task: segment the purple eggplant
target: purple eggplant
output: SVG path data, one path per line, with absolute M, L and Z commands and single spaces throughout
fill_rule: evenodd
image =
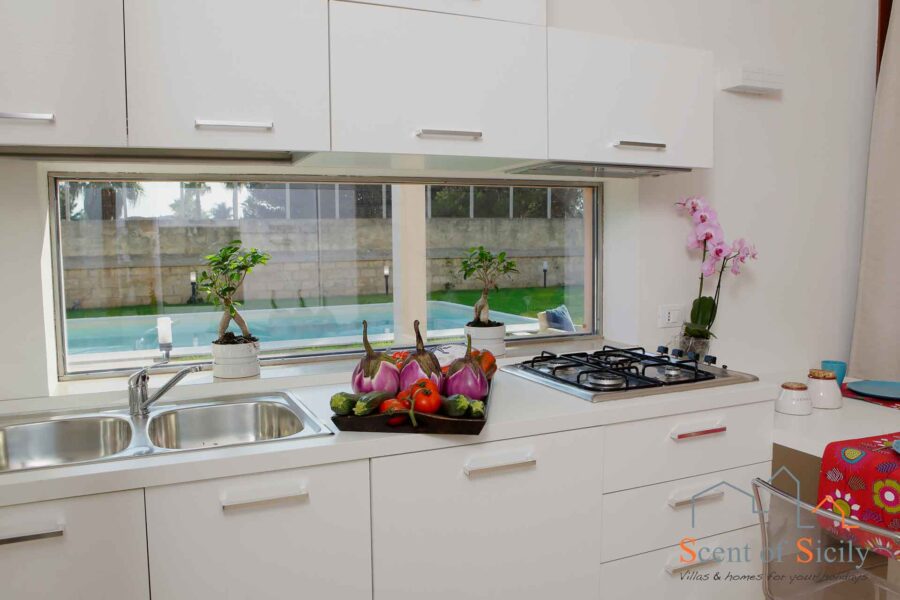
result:
M 488 395 L 488 380 L 483 370 L 471 355 L 471 336 L 467 335 L 467 347 L 465 356 L 455 360 L 450 366 L 447 373 L 444 388 L 445 396 L 452 396 L 458 394 L 462 394 L 473 400 L 482 400 Z
M 400 372 L 400 389 L 405 390 L 421 378 L 430 379 L 437 386 L 439 390 L 443 390 L 443 378 L 439 361 L 432 352 L 426 350 L 419 328 L 420 323 L 417 319 L 414 323 L 414 328 L 416 335 L 416 351 L 405 360 Z
M 382 391 L 394 395 L 400 390 L 400 371 L 394 362 L 383 353 L 378 353 L 373 350 L 368 340 L 367 333 L 367 321 L 363 320 L 363 343 L 367 355 L 359 363 L 353 373 L 351 383 L 354 393 L 366 393 L 374 391 Z

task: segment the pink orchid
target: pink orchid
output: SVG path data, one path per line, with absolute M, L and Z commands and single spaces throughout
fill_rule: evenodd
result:
M 716 211 L 712 208 L 706 207 L 707 208 L 700 209 L 692 213 L 692 217 L 695 224 L 699 225 L 704 224 L 718 224 L 718 219 Z
M 714 246 L 708 249 L 710 257 L 715 258 L 717 262 L 723 260 L 727 258 L 729 254 L 730 248 L 728 244 L 724 242 L 713 245 Z
M 702 263 L 701 270 L 703 277 L 710 277 L 714 276 L 717 270 L 717 266 L 719 261 L 714 257 L 710 256 Z
M 687 239 L 687 248 L 690 250 L 695 250 L 703 248 L 703 242 L 697 238 L 696 234 L 692 232 Z
M 705 242 L 708 246 L 712 244 L 718 244 L 724 242 L 724 234 L 721 226 L 717 223 L 707 223 L 696 226 L 695 233 L 698 240 Z
M 700 197 L 690 197 L 684 199 L 676 204 L 682 208 L 687 210 L 691 215 L 695 214 L 697 211 L 707 209 L 708 205 L 704 199 Z
M 740 275 L 741 272 L 740 267 L 740 263 L 736 260 L 734 261 L 733 261 L 731 265 L 730 270 L 733 275 Z

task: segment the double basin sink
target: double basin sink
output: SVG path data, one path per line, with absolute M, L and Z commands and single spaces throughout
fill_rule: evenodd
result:
M 0 473 L 5 472 L 167 453 L 278 440 L 292 440 L 332 435 L 331 431 L 289 392 L 235 396 L 152 407 L 147 417 L 132 417 L 127 409 L 87 413 L 15 418 L 0 420 Z

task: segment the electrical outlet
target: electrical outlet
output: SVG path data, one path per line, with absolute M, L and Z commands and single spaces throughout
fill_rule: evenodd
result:
M 681 305 L 660 305 L 658 309 L 658 328 L 673 328 L 680 327 L 684 321 L 684 307 Z

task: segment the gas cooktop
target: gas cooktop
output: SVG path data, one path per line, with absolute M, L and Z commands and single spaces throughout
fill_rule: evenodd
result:
M 660 346 L 654 354 L 641 347 L 622 348 L 603 346 L 602 350 L 557 355 L 546 351 L 533 359 L 504 368 L 504 371 L 514 374 L 594 402 L 755 381 L 757 377 L 714 366 L 717 358 L 709 355 L 700 358 L 692 353 L 686 355 L 680 350 Z

